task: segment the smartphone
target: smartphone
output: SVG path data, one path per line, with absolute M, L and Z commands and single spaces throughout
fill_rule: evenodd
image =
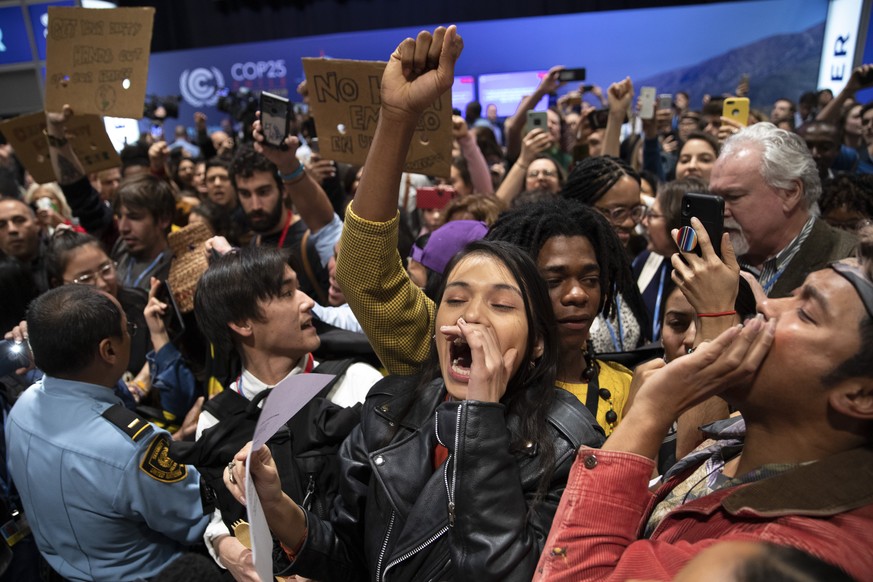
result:
M 640 107 L 639 114 L 639 118 L 648 120 L 653 119 L 655 114 L 656 87 L 644 86 L 640 90 L 640 94 L 639 103 Z
M 682 197 L 680 218 L 682 226 L 691 226 L 691 218 L 696 217 L 703 225 L 718 256 L 721 257 L 721 241 L 724 230 L 724 199 L 719 195 L 696 193 L 687 193 Z M 699 243 L 693 251 L 698 255 L 702 255 Z
M 288 136 L 290 113 L 290 103 L 288 99 L 263 91 L 260 96 L 261 127 L 266 144 L 275 148 L 284 150 L 288 147 L 284 142 Z
M 534 129 L 538 128 L 548 132 L 547 112 L 527 111 L 527 120 L 524 129 L 524 133 L 525 135 Z
M 575 68 L 573 69 L 565 69 L 561 70 L 558 74 L 558 80 L 562 82 L 577 81 L 584 81 L 586 78 L 586 68 Z
M 594 89 L 594 85 L 584 85 L 581 87 L 581 91 L 584 93 L 592 91 Z
M 308 144 L 310 149 L 313 154 L 317 154 L 320 153 L 319 145 L 319 141 L 318 137 L 313 137 L 309 139 Z
M 592 130 L 596 130 L 605 128 L 608 120 L 609 113 L 609 109 L 599 109 L 589 112 L 588 117 L 589 126 Z
M 184 333 L 186 327 L 180 310 L 176 301 L 169 282 L 165 280 L 161 284 L 156 296 L 159 300 L 167 305 L 167 310 L 163 317 L 164 324 L 171 341 L 176 339 Z
M 672 94 L 661 94 L 658 96 L 657 109 L 659 110 L 672 108 L 673 102 L 673 98 Z
M 749 109 L 750 108 L 749 99 L 744 97 L 731 97 L 725 99 L 723 105 L 723 116 L 733 119 L 744 126 L 748 125 Z
M 741 86 L 743 84 L 748 85 L 750 78 L 750 77 L 748 73 L 744 73 L 741 77 L 740 82 Z
M 453 188 L 421 187 L 416 190 L 416 207 L 420 209 L 440 209 L 445 207 L 458 192 Z
M 150 129 L 150 133 L 152 137 L 155 141 L 159 141 L 163 139 L 163 130 L 161 125 L 157 124 L 153 124 Z

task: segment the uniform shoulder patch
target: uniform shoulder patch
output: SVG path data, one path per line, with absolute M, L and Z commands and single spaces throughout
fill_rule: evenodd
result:
M 180 481 L 187 477 L 187 469 L 186 465 L 172 460 L 168 455 L 169 449 L 169 442 L 165 435 L 158 435 L 151 443 L 143 457 L 140 465 L 140 469 L 155 480 L 166 483 L 172 483 Z

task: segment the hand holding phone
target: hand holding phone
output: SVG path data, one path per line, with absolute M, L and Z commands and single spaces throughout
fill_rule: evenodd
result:
M 260 96 L 260 111 L 261 131 L 264 137 L 264 144 L 278 149 L 287 150 L 288 146 L 285 141 L 289 134 L 290 118 L 290 104 L 288 99 L 263 91 Z
M 720 196 L 711 194 L 693 193 L 688 193 L 683 196 L 681 203 L 680 221 L 682 227 L 691 227 L 691 218 L 696 217 L 703 225 L 705 229 L 717 256 L 721 257 L 721 242 L 724 229 L 724 199 Z M 694 248 L 689 250 L 699 256 L 703 255 L 698 243 Z
M 584 81 L 586 78 L 586 68 L 575 68 L 573 69 L 565 69 L 561 70 L 558 74 L 558 80 L 562 82 L 575 81 Z
M 748 98 L 742 97 L 733 97 L 724 99 L 723 110 L 723 116 L 730 118 L 744 126 L 748 126 L 749 110 L 750 106 Z
M 548 132 L 548 118 L 546 112 L 528 111 L 527 114 L 527 120 L 524 129 L 524 134 L 526 134 L 533 130 L 538 128 Z

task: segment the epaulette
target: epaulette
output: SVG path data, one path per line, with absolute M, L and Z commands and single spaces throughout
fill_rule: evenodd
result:
M 115 404 L 104 411 L 101 416 L 110 422 L 131 438 L 132 441 L 137 442 L 153 432 L 153 427 L 144 419 L 121 404 Z

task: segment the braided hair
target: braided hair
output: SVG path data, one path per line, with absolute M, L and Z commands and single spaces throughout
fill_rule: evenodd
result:
M 642 305 L 626 251 L 608 221 L 593 208 L 571 200 L 557 198 L 528 204 L 503 213 L 492 226 L 485 239 L 511 242 L 526 250 L 535 261 L 547 240 L 559 236 L 582 236 L 588 239 L 592 246 L 600 269 L 601 300 L 599 308 L 608 318 L 614 309 L 616 295 L 620 293 L 626 299 L 635 296 Z
M 608 156 L 587 157 L 573 168 L 560 193 L 561 197 L 574 200 L 583 204 L 592 206 L 601 198 L 624 176 L 628 176 L 640 184 L 641 180 L 639 173 L 622 159 Z

